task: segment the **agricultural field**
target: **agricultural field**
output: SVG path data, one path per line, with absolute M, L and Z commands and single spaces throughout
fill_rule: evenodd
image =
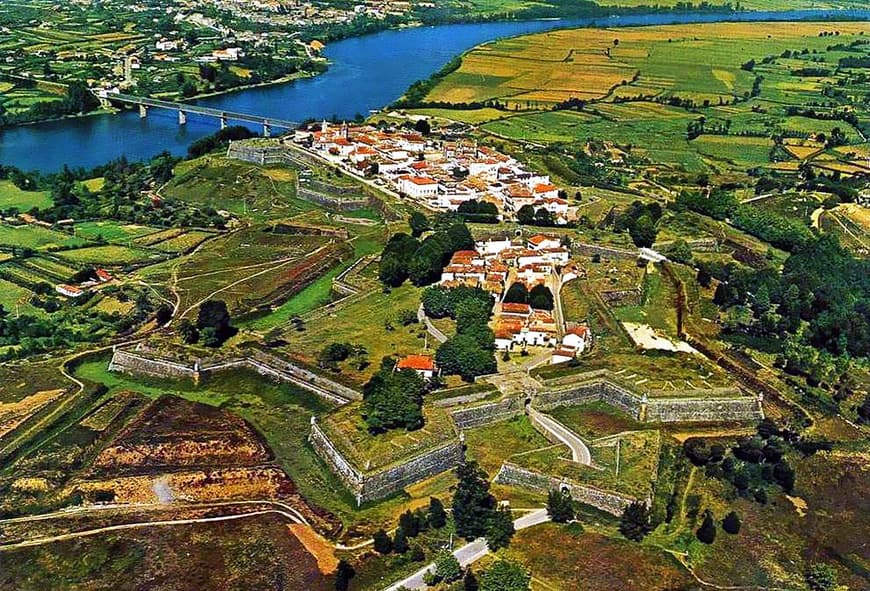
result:
M 826 87 L 846 84 L 855 89 L 857 98 L 844 97 L 839 104 L 864 110 L 860 97 L 870 91 L 851 78 L 856 71 L 836 69 L 837 60 L 855 54 L 850 44 L 861 43 L 866 27 L 859 23 L 836 23 L 836 43 L 832 43 L 824 23 L 723 23 L 706 25 L 676 25 L 627 29 L 589 29 L 558 31 L 486 43 L 464 55 L 461 67 L 436 84 L 424 101 L 438 104 L 429 114 L 449 119 L 451 112 L 446 103 L 486 103 L 486 114 L 474 122 L 485 132 L 495 137 L 535 144 L 579 144 L 592 137 L 615 143 L 652 163 L 676 165 L 689 172 L 709 171 L 727 173 L 761 167 L 796 171 L 796 164 L 774 158 L 773 135 L 783 135 L 789 142 L 830 136 L 836 127 L 849 145 L 863 142 L 865 132 L 821 109 L 820 114 L 804 113 L 807 104 L 818 104 Z M 863 171 L 863 163 L 840 162 L 833 168 L 846 175 Z M 816 153 L 804 150 L 792 151 L 795 162 Z M 687 129 L 704 117 L 700 133 L 687 134 Z M 462 119 L 464 109 L 455 109 L 456 118 Z M 492 110 L 501 110 L 502 117 L 496 117 Z
M 58 253 L 59 257 L 74 265 L 94 265 L 110 267 L 115 267 L 152 262 L 161 258 L 161 254 L 140 248 L 117 245 L 108 245 L 104 246 L 94 246 L 69 250 Z
M 10 247 L 27 248 L 38 250 L 56 249 L 62 247 L 71 247 L 82 246 L 86 242 L 82 239 L 65 233 L 40 226 L 32 225 L 13 225 L 0 223 L 0 246 Z
M 172 591 L 211 589 L 241 590 L 279 587 L 325 591 L 333 588 L 331 577 L 323 573 L 317 559 L 278 515 L 264 515 L 257 517 L 202 524 L 156 526 L 80 538 L 58 543 L 19 550 L 7 554 L 4 562 L 9 566 L 0 573 L 0 587 L 22 589 L 132 589 L 145 581 L 150 589 Z
M 75 225 L 74 230 L 75 235 L 89 240 L 101 240 L 113 243 L 133 243 L 137 238 L 151 234 L 159 231 L 159 228 L 152 228 L 145 226 L 121 223 L 110 221 L 93 221 L 89 222 L 82 222 Z
M 343 251 L 341 247 L 334 245 L 325 237 L 288 234 L 274 231 L 265 226 L 254 226 L 217 237 L 192 254 L 143 269 L 139 274 L 144 280 L 164 283 L 176 290 L 181 299 L 181 311 L 190 312 L 199 303 L 219 294 L 230 306 L 231 311 L 247 311 L 255 306 L 264 304 L 284 291 L 295 289 L 297 276 L 309 267 L 316 267 Z M 169 238 L 174 241 L 187 240 L 186 236 Z M 164 242 L 158 242 L 151 247 L 158 248 Z
M 0 182 L 0 210 L 16 209 L 20 212 L 27 212 L 34 208 L 46 208 L 52 206 L 52 202 L 49 191 L 23 191 L 16 186 L 10 181 L 5 180 Z

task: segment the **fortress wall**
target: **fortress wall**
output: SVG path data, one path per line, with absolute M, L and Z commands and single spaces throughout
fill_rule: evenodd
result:
M 601 510 L 617 516 L 621 515 L 625 507 L 637 499 L 616 493 L 602 490 L 591 486 L 578 484 L 564 479 L 525 469 L 513 464 L 505 462 L 494 480 L 498 483 L 518 487 L 544 494 L 552 490 L 559 490 L 568 489 L 574 500 L 593 506 Z
M 497 402 L 474 407 L 456 410 L 450 413 L 458 429 L 467 429 L 505 420 L 521 414 L 525 411 L 522 398 L 511 398 Z

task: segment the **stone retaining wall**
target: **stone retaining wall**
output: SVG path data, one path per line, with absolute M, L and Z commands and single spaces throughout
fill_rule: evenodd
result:
M 572 244 L 572 250 L 582 255 L 589 256 L 596 254 L 617 259 L 624 259 L 633 260 L 639 257 L 638 251 L 632 250 L 609 247 L 593 244 L 574 242 Z
M 701 422 L 713 420 L 718 421 L 739 421 L 760 420 L 764 418 L 760 402 L 756 399 L 745 397 L 742 398 L 722 399 L 654 399 L 649 400 L 646 406 L 646 422 Z
M 573 498 L 579 502 L 593 506 L 608 513 L 619 516 L 626 506 L 638 499 L 617 493 L 602 490 L 594 487 L 573 482 L 569 480 L 525 469 L 505 461 L 495 479 L 496 483 L 522 488 L 544 494 L 552 490 L 568 490 Z
M 522 398 L 512 398 L 501 401 L 469 408 L 461 409 L 452 412 L 451 415 L 458 429 L 467 429 L 477 427 L 504 420 L 523 414 L 524 410 L 524 402 Z
M 591 381 L 557 390 L 538 393 L 534 399 L 534 407 L 539 410 L 548 410 L 562 406 L 582 404 L 590 402 L 602 401 L 622 410 L 637 420 L 645 422 L 707 422 L 756 421 L 764 418 L 760 399 L 748 396 L 725 396 L 736 391 L 732 388 L 713 389 L 711 393 L 720 394 L 703 398 L 679 397 L 646 398 L 633 393 L 621 386 L 605 378 L 599 378 Z
M 110 362 L 108 369 L 116 372 L 145 375 L 153 377 L 166 378 L 185 378 L 196 379 L 198 375 L 198 368 L 194 365 L 188 365 L 165 359 L 149 356 L 144 356 L 120 349 L 116 349 Z
M 382 498 L 402 489 L 407 486 L 452 469 L 464 462 L 464 447 L 460 441 L 456 440 L 443 447 L 419 455 L 397 466 L 364 476 L 361 488 L 357 496 L 358 504 Z
M 401 464 L 367 474 L 361 472 L 346 459 L 312 417 L 309 440 L 319 456 L 325 460 L 345 485 L 353 492 L 358 505 L 386 497 L 408 486 L 449 470 L 464 462 L 464 449 L 461 440 L 453 441 L 442 447 L 418 455 Z
M 201 364 L 197 362 L 187 363 L 160 358 L 152 353 L 147 354 L 121 349 L 115 349 L 109 365 L 109 371 L 163 378 L 188 378 L 196 380 L 207 374 L 239 367 L 246 367 L 264 375 L 305 388 L 321 397 L 338 404 L 345 404 L 351 400 L 361 399 L 361 393 L 295 365 L 284 359 L 256 349 L 252 349 L 249 356 L 208 361 Z

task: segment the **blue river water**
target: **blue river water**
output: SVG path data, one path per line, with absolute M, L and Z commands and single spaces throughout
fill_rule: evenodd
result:
M 394 101 L 415 81 L 430 76 L 456 55 L 476 45 L 493 39 L 565 27 L 605 26 L 612 27 L 681 23 L 733 21 L 794 21 L 836 17 L 870 20 L 870 10 L 806 11 L 721 13 L 703 12 L 657 13 L 606 18 L 458 24 L 392 30 L 339 41 L 327 47 L 324 53 L 331 63 L 328 71 L 320 76 L 284 84 L 255 88 L 200 100 L 200 104 L 232 111 L 297 121 L 313 118 L 352 118 L 358 113 L 367 114 Z M 132 160 L 146 159 L 163 150 L 183 155 L 190 143 L 219 129 L 217 120 L 190 115 L 186 126 L 179 126 L 174 112 L 153 108 L 144 120 L 132 111 L 36 124 L 0 131 L 0 163 L 19 167 L 25 170 L 56 171 L 64 165 L 91 168 L 123 155 Z

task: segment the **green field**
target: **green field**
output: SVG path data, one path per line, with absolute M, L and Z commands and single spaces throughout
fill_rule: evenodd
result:
M 139 248 L 116 245 L 108 245 L 82 248 L 60 252 L 58 256 L 72 263 L 79 264 L 86 264 L 113 267 L 146 262 L 159 258 L 159 254 Z
M 146 226 L 127 224 L 111 221 L 93 221 L 89 222 L 82 222 L 75 225 L 74 230 L 76 235 L 89 240 L 100 239 L 110 242 L 129 243 L 134 239 L 143 236 L 159 231 L 159 229 Z
M 79 246 L 85 244 L 84 240 L 65 233 L 34 225 L 13 226 L 0 223 L 0 245 L 20 247 L 26 247 L 39 250 L 61 247 Z
M 820 134 L 827 136 L 838 126 L 849 143 L 863 141 L 860 133 L 849 122 L 786 113 L 786 105 L 801 109 L 824 100 L 822 92 L 827 84 L 855 86 L 857 111 L 865 110 L 860 98 L 870 93 L 870 87 L 840 71 L 824 79 L 796 75 L 800 70 L 822 66 L 834 72 L 837 59 L 853 54 L 835 48 L 826 31 L 829 23 L 720 23 L 703 25 L 677 25 L 615 29 L 587 29 L 556 31 L 486 43 L 464 55 L 461 67 L 436 84 L 424 100 L 450 104 L 498 101 L 498 109 L 430 109 L 422 111 L 448 119 L 469 120 L 494 137 L 536 144 L 583 144 L 589 137 L 611 142 L 656 166 L 675 165 L 688 172 L 716 171 L 723 174 L 761 167 L 795 170 L 798 162 L 773 162 L 771 135 L 804 138 Z M 856 23 L 836 23 L 838 47 L 861 42 L 865 27 Z M 687 129 L 703 117 L 705 128 L 698 139 L 689 138 Z M 562 110 L 559 103 L 568 99 L 583 100 L 583 106 Z M 752 59 L 758 65 L 743 68 Z M 839 104 L 849 106 L 851 98 Z
M 47 208 L 53 205 L 49 191 L 23 191 L 16 186 L 10 181 L 0 181 L 0 210 L 15 208 L 21 212 L 26 212 L 34 208 Z
M 288 343 L 287 350 L 314 364 L 321 349 L 332 342 L 352 343 L 364 346 L 368 352 L 369 366 L 361 370 L 351 367 L 344 368 L 343 373 L 349 378 L 363 384 L 377 370 L 383 357 L 391 355 L 404 355 L 423 352 L 425 340 L 422 334 L 426 332 L 417 323 L 404 327 L 396 321 L 396 315 L 401 310 L 416 310 L 419 304 L 420 290 L 407 284 L 392 290 L 388 294 L 378 291 L 345 305 L 341 305 L 327 315 L 306 323 L 304 332 L 289 330 L 283 336 Z

